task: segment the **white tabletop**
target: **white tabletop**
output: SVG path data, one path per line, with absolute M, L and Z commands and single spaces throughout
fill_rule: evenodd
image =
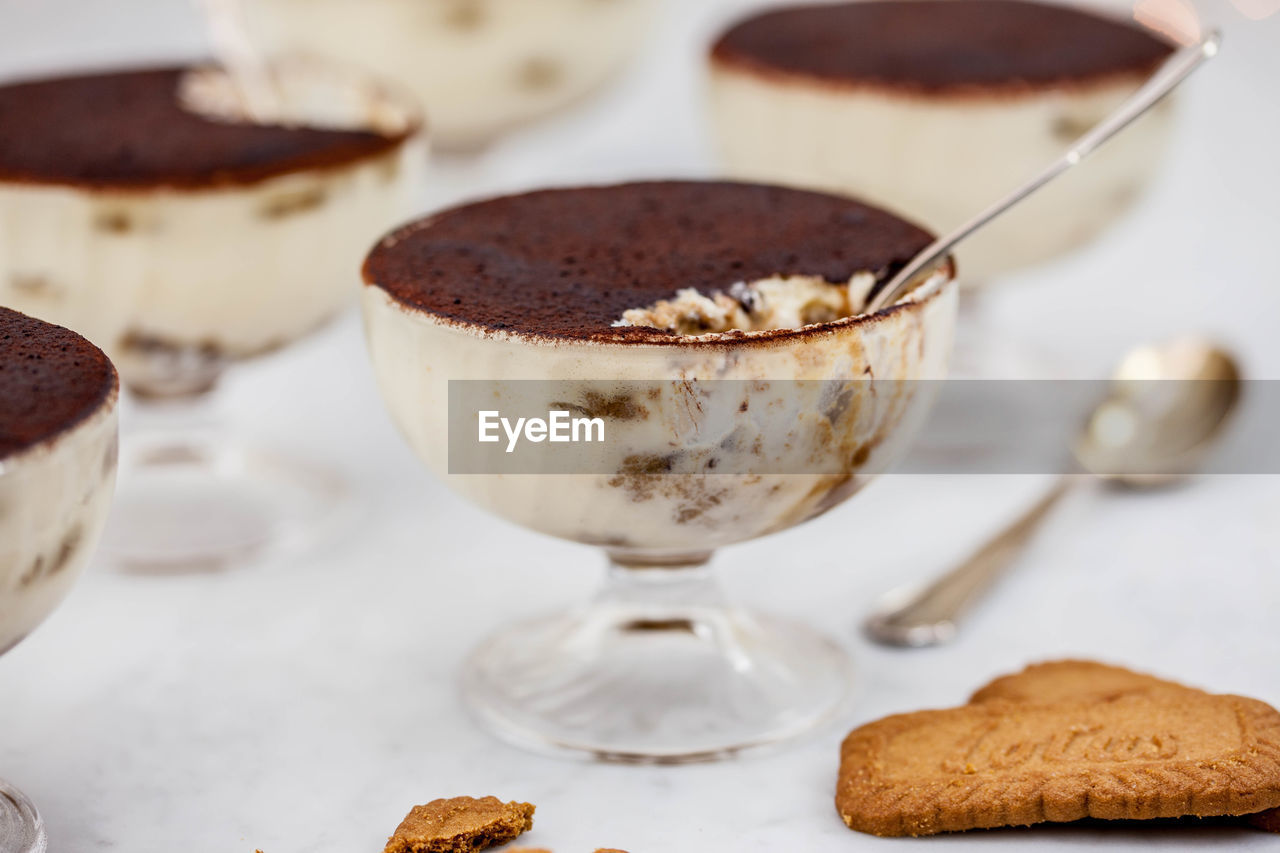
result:
M 963 554 L 1044 484 L 1041 477 L 887 476 L 837 511 L 799 529 L 723 552 L 724 581 L 743 600 L 805 619 L 845 641 L 861 668 L 860 702 L 841 724 L 772 756 L 677 768 L 595 766 L 532 756 L 497 743 L 469 722 L 453 686 L 464 651 L 491 629 L 530 611 L 561 607 L 587 596 L 600 575 L 600 555 L 511 527 L 456 499 L 434 482 L 397 436 L 376 396 L 357 320 L 349 315 L 322 334 L 234 374 L 224 396 L 236 421 L 256 435 L 329 460 L 349 474 L 368 510 L 362 522 L 309 553 L 213 575 L 145 578 L 94 565 L 65 604 L 36 634 L 0 661 L 0 774 L 26 791 L 45 813 L 55 851 L 376 851 L 410 805 L 441 796 L 494 794 L 540 805 L 530 844 L 575 853 L 610 845 L 633 851 L 830 851 L 922 845 L 1079 847 L 1088 843 L 1274 846 L 1274 837 L 1226 827 L 1145 830 L 1050 827 L 914 841 L 883 841 L 845 830 L 831 804 L 839 738 L 847 728 L 889 712 L 960 703 L 977 684 L 1032 660 L 1061 655 L 1100 657 L 1217 690 L 1249 693 L 1280 705 L 1280 480 L 1273 476 L 1219 476 L 1159 494 L 1125 495 L 1085 488 L 1071 498 L 954 645 L 927 651 L 888 651 L 868 645 L 854 629 L 869 600 L 890 585 L 927 575 Z M 1253 377 L 1280 378 L 1280 269 L 1275 254 L 1280 225 L 1279 14 L 1254 22 L 1223 0 L 1201 6 L 1201 16 L 1226 26 L 1224 55 L 1192 82 L 1165 179 L 1135 213 L 1088 250 L 1011 280 L 988 300 L 991 321 L 1035 339 L 1083 375 L 1094 375 L 1132 342 L 1188 330 L 1208 331 L 1234 346 Z M 678 0 L 648 55 L 610 93 L 576 112 L 506 141 L 485 168 L 454 165 L 435 183 L 434 200 L 527 185 L 638 175 L 709 173 L 699 102 L 697 47 L 733 4 Z M 0 77 L 57 67 L 190 54 L 202 45 L 195 15 L 179 0 L 0 0 Z

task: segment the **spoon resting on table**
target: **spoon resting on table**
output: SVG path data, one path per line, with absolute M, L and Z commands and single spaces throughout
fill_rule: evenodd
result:
M 1196 472 L 1224 429 L 1240 398 L 1241 374 L 1236 362 L 1223 350 L 1198 338 L 1180 338 L 1166 343 L 1136 348 L 1124 357 L 1113 376 L 1109 395 L 1093 409 L 1070 449 L 1080 471 L 1062 474 L 1046 495 L 960 565 L 923 587 L 902 588 L 888 593 L 863 626 L 866 633 L 874 642 L 895 646 L 922 647 L 946 642 L 955 635 L 959 619 L 1006 571 L 1059 500 L 1083 478 L 1074 475 L 1083 472 L 1112 483 L 1136 489 L 1164 486 Z

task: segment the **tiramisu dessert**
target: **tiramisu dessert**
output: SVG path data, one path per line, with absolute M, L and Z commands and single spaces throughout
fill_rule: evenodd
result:
M 116 466 L 116 411 L 118 384 L 114 367 L 97 347 L 67 329 L 0 307 L 0 654 L 9 649 L 40 623 L 63 597 L 85 563 L 101 531 L 113 491 Z
M 214 68 L 174 68 L 96 73 L 0 86 L 0 302 L 70 326 L 109 351 L 129 386 L 149 394 L 188 393 L 209 382 L 208 370 L 172 376 L 175 365 L 241 358 L 287 344 L 335 314 L 354 291 L 355 271 L 367 243 L 410 209 L 422 155 L 418 120 L 409 107 L 376 86 L 308 64 L 277 67 L 269 77 L 270 97 L 280 113 L 269 120 L 249 120 L 233 78 Z
M 144 403 L 126 439 L 117 517 L 105 544 L 115 561 L 141 568 L 205 568 L 237 561 L 269 545 L 316 525 L 345 495 L 335 475 L 285 454 L 233 444 L 193 403 L 213 386 L 229 363 L 286 345 L 323 323 L 356 297 L 360 258 L 373 238 L 411 210 L 425 163 L 421 120 L 409 100 L 376 83 L 320 63 L 297 61 L 234 76 L 214 67 L 113 71 L 0 86 L 0 303 L 75 328 L 110 353 L 126 386 Z
M 1031 176 L 1130 95 L 1175 48 L 1169 41 L 1134 23 L 1076 8 L 1015 0 L 870 0 L 783 7 L 745 19 L 722 35 L 711 50 L 711 108 L 723 160 L 733 176 L 855 194 L 943 230 L 953 228 Z M 1081 167 L 1020 205 L 1017 211 L 987 227 L 957 253 L 965 282 L 979 282 L 1003 271 L 1042 260 L 1089 240 L 1128 207 L 1156 171 L 1172 119 L 1166 102 Z
M 912 381 L 945 374 L 956 302 L 949 269 L 933 274 L 903 301 L 873 316 L 859 311 L 869 294 L 930 240 L 924 231 L 887 213 L 843 197 L 746 183 L 664 182 L 553 190 L 494 199 L 449 210 L 399 229 L 376 246 L 365 264 L 364 318 L 379 385 L 390 413 L 415 450 L 447 484 L 486 508 L 526 527 L 584 544 L 604 546 L 614 562 L 613 613 L 567 654 L 577 623 L 568 617 L 521 626 L 478 652 L 468 671 L 468 698 L 501 732 L 522 740 L 610 755 L 673 760 L 695 754 L 719 754 L 805 729 L 837 705 L 845 686 L 842 653 L 805 628 L 683 606 L 691 576 L 715 548 L 790 527 L 835 506 L 901 450 L 929 402 L 925 388 Z M 561 409 L 600 417 L 611 440 L 602 445 L 577 444 L 571 459 L 581 467 L 557 468 L 549 454 L 542 465 L 509 473 L 467 474 L 460 451 L 474 433 L 477 412 L 455 410 L 478 384 L 483 405 L 500 412 Z M 615 658 L 606 636 L 626 636 L 635 627 L 709 647 L 689 654 L 717 671 L 688 670 L 662 654 L 665 686 L 646 699 L 645 676 Z M 589 682 L 599 677 L 636 691 L 598 719 L 562 713 L 555 695 L 569 674 Z M 633 609 L 626 599 L 640 576 L 650 593 L 668 579 L 685 592 Z M 726 647 L 751 638 L 746 657 L 760 656 L 751 673 L 733 671 Z M 760 700 L 751 710 L 725 708 L 752 695 Z
M 0 655 L 14 647 L 52 612 L 86 564 L 108 515 L 116 473 L 118 379 L 114 368 L 101 350 L 71 331 L 0 306 Z M 47 842 L 39 812 L 23 793 L 0 779 L 0 848 L 6 851 L 45 851 Z
M 435 143 L 450 149 L 475 148 L 511 126 L 560 107 L 588 93 L 615 72 L 639 46 L 658 0 L 338 0 L 243 0 L 243 16 L 249 39 L 268 55 L 310 53 L 333 58 L 375 71 L 410 87 L 425 106 Z
M 107 517 L 115 480 L 118 384 L 115 370 L 101 350 L 70 330 L 0 307 L 0 655 L 18 643 L 52 612 L 85 566 Z M 0 847 L 7 851 L 45 851 L 46 843 L 44 826 L 34 805 L 21 792 L 0 780 Z

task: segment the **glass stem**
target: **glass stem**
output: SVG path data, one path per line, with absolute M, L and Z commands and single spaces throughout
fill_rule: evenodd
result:
M 135 397 L 168 400 L 201 396 L 213 390 L 218 384 L 228 365 L 227 357 L 210 346 L 173 344 L 135 335 L 125 341 L 116 357 L 124 382 Z
M 128 444 L 131 438 L 169 442 L 192 442 L 219 432 L 223 424 L 216 397 L 217 386 L 229 362 L 210 347 L 170 344 L 136 335 L 124 343 L 118 358 L 118 366 L 128 393 L 128 403 L 122 413 L 122 430 Z
M 711 552 L 703 552 L 672 559 L 665 558 L 659 563 L 637 563 L 630 554 L 621 561 L 611 552 L 604 585 L 595 598 L 593 610 L 602 606 L 617 617 L 616 629 L 624 631 L 689 631 L 697 633 L 713 615 L 726 610 L 727 600 L 709 564 Z
M 210 440 L 224 431 L 226 424 L 218 393 L 212 390 L 193 394 L 159 397 L 130 394 L 122 416 L 123 445 L 145 446 L 190 444 L 195 445 Z

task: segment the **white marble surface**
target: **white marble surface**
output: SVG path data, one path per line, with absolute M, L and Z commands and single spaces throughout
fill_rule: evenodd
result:
M 598 555 L 504 525 L 455 500 L 428 476 L 397 437 L 375 395 L 357 321 L 350 316 L 316 337 L 234 376 L 225 393 L 230 412 L 248 431 L 330 460 L 349 473 L 370 512 L 309 554 L 216 575 L 142 578 L 95 565 L 59 612 L 0 663 L 0 772 L 35 798 L 49 821 L 53 851 L 373 851 L 412 803 L 465 792 L 528 799 L 541 807 L 529 843 L 571 853 L 600 847 L 708 853 L 1024 845 L 1068 850 L 1098 843 L 1275 847 L 1275 838 L 1223 827 L 1165 830 L 1042 828 L 919 841 L 884 841 L 846 831 L 830 803 L 841 730 L 888 712 L 957 703 L 986 678 L 1048 655 L 1085 655 L 1123 662 L 1215 689 L 1247 692 L 1280 704 L 1280 479 L 1269 476 L 1214 477 L 1156 496 L 1084 490 L 1071 499 L 956 644 L 936 650 L 894 653 L 865 644 L 853 629 L 869 600 L 886 586 L 930 573 L 967 550 L 1042 483 L 1037 477 L 886 477 L 841 509 L 808 526 L 723 553 L 724 581 L 741 599 L 805 618 L 846 641 L 861 666 L 861 700 L 841 724 L 779 754 L 714 765 L 658 769 L 583 765 L 540 758 L 498 744 L 470 724 L 453 690 L 457 661 L 486 631 L 528 611 L 558 607 L 588 595 L 600 572 Z M 1227 25 L 1225 54 L 1192 85 L 1166 180 L 1131 217 L 1094 247 L 1012 282 L 989 299 L 992 322 L 1016 327 L 1088 376 L 1135 340 L 1191 329 L 1213 332 L 1236 347 L 1253 375 L 1280 379 L 1280 279 L 1274 253 L 1280 226 L 1279 14 L 1254 23 L 1224 2 L 1201 7 L 1203 17 Z M 490 168 L 454 165 L 436 184 L 436 199 L 498 188 L 611 176 L 706 172 L 695 49 L 727 4 L 676 0 L 660 41 L 608 97 L 500 146 Z M 0 0 L 0 74 L 185 53 L 200 49 L 197 21 L 182 0 Z

